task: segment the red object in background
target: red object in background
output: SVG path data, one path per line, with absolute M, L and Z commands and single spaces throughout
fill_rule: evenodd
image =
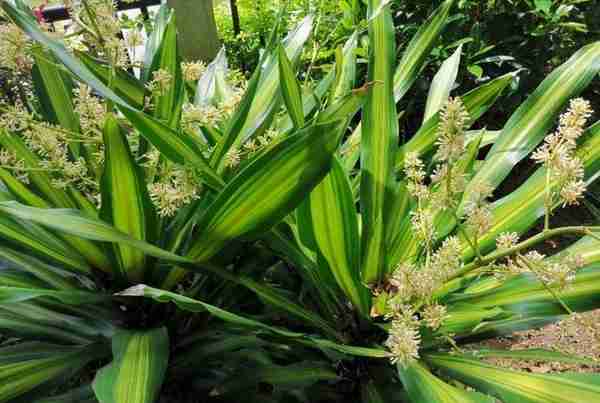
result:
M 46 6 L 47 6 L 48 2 L 48 0 L 45 0 L 45 2 L 39 6 L 32 10 L 39 24 L 40 23 L 44 23 L 45 21 L 43 14 L 43 11 Z

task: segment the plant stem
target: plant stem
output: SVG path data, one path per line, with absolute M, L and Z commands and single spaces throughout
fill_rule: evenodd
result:
M 507 256 L 513 255 L 521 251 L 532 247 L 553 237 L 564 235 L 596 236 L 592 233 L 595 231 L 600 231 L 600 227 L 572 226 L 574 227 L 564 227 L 552 229 L 542 232 L 510 248 L 497 251 L 489 254 L 474 262 L 465 265 L 462 269 L 458 270 L 448 278 L 448 281 L 458 278 L 484 265 Z
M 63 171 L 63 169 L 51 168 L 36 168 L 20 167 L 16 167 L 4 165 L 0 165 L 0 169 L 12 170 L 20 172 L 24 171 L 41 172 L 54 172 Z
M 479 248 L 477 244 L 473 242 L 473 241 L 462 224 L 457 214 L 456 215 L 456 210 L 453 211 L 453 216 L 456 222 L 456 225 L 458 230 L 463 236 L 466 240 L 470 247 L 475 251 L 476 255 L 477 261 L 481 261 L 482 259 L 481 253 Z
M 568 314 L 573 314 L 573 312 L 560 297 L 557 292 L 544 281 L 543 281 L 536 268 L 535 269 L 535 264 L 523 256 L 519 255 L 519 258 L 527 267 L 530 270 L 534 273 L 538 280 L 544 287 L 559 303 Z
M 83 5 L 92 25 L 92 27 L 95 32 L 98 39 L 102 47 L 104 47 L 105 42 L 103 37 L 97 24 L 96 17 L 89 6 L 87 0 L 82 0 Z
M 546 170 L 545 196 L 544 201 L 545 214 L 544 221 L 544 231 L 549 231 L 550 227 L 551 197 L 550 170 L 547 165 Z

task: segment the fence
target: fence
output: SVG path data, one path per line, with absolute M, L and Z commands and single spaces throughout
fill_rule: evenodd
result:
M 148 7 L 161 4 L 162 0 L 141 0 L 137 1 L 131 1 L 127 2 L 123 1 L 116 1 L 118 11 L 121 11 L 135 9 L 139 9 L 145 19 L 149 19 Z M 68 20 L 71 18 L 67 8 L 61 5 L 57 5 L 55 6 L 47 6 L 42 9 L 42 15 L 45 21 L 49 23 L 64 20 Z

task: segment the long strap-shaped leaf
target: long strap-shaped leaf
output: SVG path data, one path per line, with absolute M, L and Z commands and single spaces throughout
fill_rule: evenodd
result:
M 28 177 L 32 185 L 34 185 L 43 198 L 53 206 L 67 208 L 73 208 L 77 206 L 64 190 L 58 189 L 52 185 L 52 180 L 48 172 L 42 171 L 32 171 L 28 173 Z M 41 166 L 41 160 L 35 153 L 28 148 L 23 140 L 18 136 L 2 130 L 0 133 L 0 145 L 4 148 L 14 153 L 19 159 L 23 160 L 25 167 L 31 167 L 35 168 Z M 15 196 L 20 197 L 17 194 Z
M 19 269 L 31 274 L 48 285 L 48 286 L 57 290 L 73 290 L 78 288 L 77 282 L 72 274 L 60 269 L 58 269 L 29 255 L 11 249 L 4 246 L 0 246 L 0 257 L 4 262 L 12 265 L 16 265 Z
M 527 275 L 521 275 L 490 291 L 463 295 L 459 294 L 451 296 L 449 300 L 450 305 L 456 303 L 469 304 L 474 308 L 491 308 L 499 305 L 505 310 L 529 316 L 560 315 L 565 313 L 565 309 L 535 276 Z M 600 307 L 600 284 L 600 269 L 591 267 L 579 271 L 568 288 L 561 290 L 554 286 L 554 293 L 560 295 L 561 300 L 571 309 L 575 311 L 586 311 Z
M 226 75 L 228 71 L 228 65 L 225 48 L 223 47 L 212 62 L 208 66 L 198 81 L 194 101 L 195 105 L 218 105 L 220 102 L 228 100 L 233 95 L 233 91 L 226 80 Z
M 310 193 L 309 200 L 313 237 L 319 249 L 339 286 L 353 304 L 364 316 L 368 318 L 370 306 L 367 289 L 362 283 L 360 277 L 360 241 L 357 216 L 349 180 L 344 169 L 336 157 L 332 166 L 332 170 L 318 186 Z
M 492 80 L 460 96 L 469 115 L 469 126 L 475 123 L 496 101 L 505 89 L 515 79 L 515 73 L 508 73 Z M 438 127 L 440 120 L 440 115 L 438 111 L 430 117 L 419 129 L 415 134 L 400 150 L 396 158 L 396 171 L 399 172 L 403 170 L 404 166 L 404 156 L 411 151 L 420 155 L 424 155 L 432 150 L 439 135 L 438 131 Z
M 423 120 L 424 123 L 432 116 L 441 109 L 446 102 L 455 83 L 459 68 L 461 58 L 462 44 L 449 58 L 445 60 L 439 70 L 434 77 L 431 83 L 426 103 L 426 107 Z
M 44 226 L 69 234 L 86 239 L 105 242 L 119 243 L 134 247 L 142 251 L 151 256 L 175 262 L 192 264 L 195 262 L 188 258 L 182 257 L 141 240 L 136 239 L 108 224 L 98 219 L 86 216 L 78 210 L 64 209 L 42 209 L 25 206 L 13 201 L 0 202 L 0 212 L 25 220 L 31 221 Z
M 503 232 L 515 232 L 522 234 L 532 227 L 540 217 L 544 215 L 544 198 L 546 190 L 545 173 L 545 167 L 540 167 L 534 174 L 530 176 L 524 184 L 505 197 L 494 203 L 492 211 L 493 219 L 491 228 L 479 239 L 479 249 L 485 253 L 495 248 L 495 239 Z M 584 165 L 585 181 L 588 185 L 594 181 L 600 171 L 600 120 L 585 131 L 582 144 L 577 147 L 576 155 Z M 467 246 L 462 257 L 470 260 L 474 255 L 474 251 Z M 551 181 L 550 189 L 554 189 L 557 185 L 556 181 Z M 553 208 L 558 207 L 560 203 L 557 203 Z
M 96 375 L 92 387 L 100 403 L 154 403 L 158 398 L 168 364 L 169 352 L 169 337 L 165 327 L 147 331 L 119 331 L 112 338 L 113 362 L 99 371 Z
M 279 73 L 281 86 L 281 90 L 286 108 L 294 124 L 295 128 L 299 129 L 304 126 L 304 114 L 301 89 L 300 90 L 300 85 L 296 76 L 292 62 L 288 58 L 284 48 L 281 46 L 277 49 Z
M 154 299 L 156 301 L 163 303 L 173 302 L 181 309 L 192 312 L 208 312 L 214 316 L 224 321 L 249 328 L 263 331 L 278 336 L 293 339 L 298 342 L 319 348 L 326 348 L 354 356 L 377 358 L 386 358 L 390 355 L 386 350 L 375 348 L 351 346 L 339 344 L 328 340 L 311 337 L 303 333 L 294 332 L 278 327 L 267 325 L 259 321 L 238 315 L 209 304 L 187 297 L 174 293 L 154 288 L 144 285 L 138 285 L 123 291 L 117 294 L 119 296 L 142 296 Z
M 75 208 L 77 205 L 64 190 L 54 187 L 50 176 L 47 172 L 39 171 L 33 171 L 28 174 L 31 181 L 46 200 L 46 203 L 40 202 L 39 198 L 35 198 L 26 187 L 13 184 L 10 187 L 11 192 L 14 192 L 15 196 L 26 201 L 32 200 L 39 206 L 51 204 L 56 207 Z M 110 262 L 102 249 L 97 245 L 89 241 L 70 237 L 66 237 L 65 241 L 75 248 L 77 253 L 84 256 L 92 265 L 105 271 L 110 271 Z M 20 137 L 4 132 L 0 134 L 0 144 L 15 153 L 18 157 L 24 161 L 27 167 L 39 167 L 41 161 L 39 157 L 28 148 Z M 72 189 L 71 195 L 75 195 L 78 190 Z M 0 200 L 4 199 L 3 195 Z
M 596 367 L 600 366 L 600 363 L 591 358 L 569 355 L 556 351 L 534 348 L 529 349 L 510 350 L 496 349 L 488 349 L 478 350 L 472 354 L 474 358 L 505 358 L 517 360 L 531 360 L 549 362 L 560 362 L 564 363 L 585 365 L 591 367 Z
M 363 110 L 363 116 L 361 140 L 361 182 L 360 186 L 361 200 L 362 229 L 361 250 L 363 280 L 369 283 L 378 281 L 386 269 L 385 240 L 386 203 L 390 203 L 395 192 L 395 179 L 393 168 L 397 148 L 398 134 L 398 125 L 396 109 L 393 94 L 393 73 L 395 58 L 395 31 L 390 9 L 387 5 L 376 18 L 371 21 L 369 28 L 370 50 L 368 80 L 374 84 L 370 89 Z M 371 14 L 384 0 L 369 0 L 369 9 Z
M 303 110 L 305 118 L 307 117 L 319 107 L 322 100 L 324 100 L 331 86 L 331 99 L 334 101 L 348 94 L 354 85 L 356 70 L 356 50 L 358 39 L 358 34 L 356 31 L 346 42 L 343 47 L 341 57 L 338 52 L 336 63 L 336 70 L 333 69 L 323 77 L 312 91 L 308 88 L 304 87 L 305 96 L 303 98 Z M 285 115 L 276 125 L 282 133 L 287 133 L 293 128 L 293 124 L 289 116 Z
M 443 30 L 447 22 L 448 16 L 455 0 L 445 0 L 428 19 L 421 26 L 409 44 L 404 52 L 401 60 L 398 64 L 398 67 L 394 74 L 394 97 L 397 102 L 405 95 L 417 78 L 419 73 L 422 69 L 426 60 Z
M 177 28 L 175 18 L 175 14 L 173 13 L 168 23 L 159 47 L 155 55 L 151 68 L 151 73 L 160 70 L 167 72 L 171 78 L 169 87 L 163 92 L 155 96 L 155 105 L 154 116 L 171 127 L 175 127 L 179 124 L 184 97 L 184 80 L 183 80 L 177 43 Z
M 464 356 L 444 354 L 432 354 L 425 357 L 427 361 L 447 374 L 469 385 L 496 396 L 506 403 L 575 403 L 600 401 L 600 374 L 585 374 L 569 373 L 552 375 L 540 374 L 533 374 L 498 368 L 474 359 Z
M 75 52 L 77 58 L 106 85 L 112 80 L 112 87 L 117 95 L 124 99 L 128 103 L 137 109 L 143 109 L 144 105 L 144 100 L 150 91 L 136 78 L 120 68 L 115 68 L 113 77 L 110 66 L 100 61 L 83 52 Z
M 72 99 L 72 84 L 67 81 L 68 76 L 53 63 L 53 57 L 47 54 L 40 49 L 36 49 L 33 54 L 36 62 L 37 71 L 41 79 L 39 84 L 43 87 L 44 98 L 47 102 L 51 112 L 55 119 L 54 123 L 58 123 L 65 129 L 75 133 L 79 132 L 79 120 L 74 111 Z M 69 143 L 69 148 L 77 158 L 79 156 L 80 144 L 76 142 Z
M 161 4 L 151 25 L 151 31 L 148 36 L 145 46 L 144 63 L 142 74 L 142 81 L 146 82 L 150 80 L 152 75 L 152 64 L 163 40 L 164 35 L 171 17 L 174 13 L 167 4 Z
M 88 239 L 115 243 L 119 245 L 134 248 L 146 254 L 170 261 L 189 265 L 191 269 L 209 271 L 231 282 L 242 285 L 255 293 L 268 303 L 293 315 L 322 330 L 327 334 L 338 339 L 339 335 L 334 328 L 319 316 L 295 303 L 286 299 L 267 286 L 259 284 L 250 279 L 229 274 L 225 271 L 208 265 L 199 267 L 193 259 L 182 257 L 141 240 L 132 237 L 97 219 L 83 216 L 78 210 L 56 209 L 40 209 L 24 206 L 14 202 L 1 202 L 0 207 L 1 211 L 20 218 L 33 221 L 48 227 Z M 60 297 L 64 294 L 48 293 L 50 294 L 32 294 L 36 296 L 51 296 Z
M 69 378 L 92 360 L 100 357 L 98 346 L 82 348 L 69 348 L 64 346 L 33 343 L 27 343 L 0 349 L 0 388 L 0 402 L 7 402 L 45 385 L 54 383 L 64 385 Z
M 137 165 L 131 152 L 125 135 L 122 131 L 115 117 L 111 114 L 106 117 L 104 132 L 105 158 L 105 166 L 101 183 L 102 205 L 102 215 L 105 221 L 112 223 L 114 227 L 139 240 L 148 240 L 153 231 L 154 215 L 153 207 L 149 198 L 142 169 Z M 123 245 L 115 244 L 115 254 L 123 277 L 138 281 L 142 280 L 146 262 L 145 254 L 138 249 Z
M 348 94 L 354 87 L 356 79 L 356 72 L 357 68 L 356 57 L 356 49 L 358 41 L 358 32 L 354 32 L 346 42 L 343 47 L 338 47 L 336 54 L 336 63 L 335 67 L 336 75 L 335 85 L 332 91 L 330 98 L 332 102 Z
M 490 151 L 484 163 L 470 183 L 486 182 L 495 188 L 507 177 L 514 166 L 531 152 L 542 140 L 548 131 L 554 124 L 557 115 L 569 99 L 579 94 L 597 75 L 600 70 L 600 42 L 596 42 L 582 48 L 565 63 L 553 71 L 514 113 L 506 124 L 500 136 Z
M 303 196 L 311 191 L 328 172 L 334 152 L 343 134 L 343 126 L 337 121 L 309 127 L 274 144 L 232 179 L 209 207 L 198 224 L 199 232 L 190 250 L 190 256 L 196 260 L 205 261 L 213 256 L 232 240 L 244 236 L 250 237 L 266 231 L 293 210 L 302 200 Z
M 65 304 L 74 305 L 78 305 L 90 303 L 91 304 L 105 301 L 111 298 L 110 296 L 102 294 L 75 290 L 59 291 L 43 289 L 38 289 L 0 286 L 0 304 L 7 304 L 21 302 L 39 298 L 54 298 Z
M 71 247 L 60 240 L 53 234 L 43 229 L 36 226 L 27 226 L 23 225 L 19 222 L 8 217 L 0 216 L 0 237 L 5 240 L 14 242 L 23 247 L 27 248 L 29 251 L 54 260 L 66 266 L 82 273 L 90 273 L 91 269 L 83 257 L 77 251 L 73 251 Z
M 32 403 L 71 403 L 75 402 L 80 403 L 97 403 L 92 387 L 89 385 L 85 385 L 68 391 L 54 396 L 33 401 Z
M 400 101 L 416 80 L 420 72 L 424 67 L 428 56 L 437 41 L 447 22 L 448 16 L 454 0 L 447 0 L 442 3 L 424 24 L 420 28 L 412 39 L 404 52 L 395 72 L 393 80 L 394 90 L 394 98 L 396 102 Z M 344 159 L 344 165 L 347 169 L 351 169 L 355 165 L 357 157 L 356 153 L 351 151 L 360 144 L 361 128 L 360 123 L 351 137 L 352 143 L 347 145 L 349 149 L 344 153 L 348 156 Z M 389 1 L 383 0 L 378 5 L 386 4 L 384 8 L 379 9 L 379 15 L 389 6 Z
M 224 157 L 230 149 L 239 147 L 244 140 L 261 135 L 268 127 L 278 109 L 280 102 L 280 80 L 278 64 L 278 53 L 273 41 L 268 44 L 266 52 L 260 59 L 238 111 L 232 118 L 220 144 L 216 148 L 211 159 L 211 164 L 216 167 L 218 172 L 222 172 L 225 167 Z M 312 30 L 312 16 L 303 19 L 298 25 L 283 41 L 283 46 L 288 57 L 294 63 L 301 54 L 302 48 Z M 274 40 L 276 33 L 275 28 L 271 35 Z
M 188 164 L 196 168 L 207 185 L 218 190 L 223 184 L 222 179 L 211 169 L 192 139 L 182 136 L 157 120 L 136 109 L 120 97 L 99 79 L 83 64 L 68 52 L 63 44 L 50 38 L 41 31 L 35 19 L 21 11 L 10 1 L 3 1 L 2 8 L 10 18 L 34 40 L 48 48 L 65 66 L 71 73 L 96 90 L 100 94 L 118 105 L 119 109 L 131 122 L 139 132 L 143 136 L 157 148 L 167 158 L 178 164 Z
M 403 385 L 407 389 L 411 403 L 494 403 L 496 399 L 475 392 L 471 392 L 451 386 L 432 374 L 419 362 L 415 362 L 405 367 L 398 365 L 398 372 Z

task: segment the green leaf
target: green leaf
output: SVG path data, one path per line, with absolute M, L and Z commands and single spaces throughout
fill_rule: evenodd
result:
M 574 403 L 599 401 L 600 397 L 600 376 L 596 374 L 587 374 L 569 373 L 552 375 L 542 374 L 533 374 L 498 368 L 464 356 L 444 354 L 431 354 L 425 356 L 425 359 L 448 375 L 459 380 L 464 383 L 497 397 L 506 403 Z
M 139 132 L 159 150 L 164 157 L 180 165 L 186 165 L 196 169 L 201 179 L 211 188 L 215 190 L 222 188 L 224 181 L 209 165 L 198 148 L 193 139 L 180 134 L 157 120 L 153 119 L 141 112 L 138 112 L 119 105 L 119 110 L 123 113 Z
M 337 122 L 310 126 L 294 135 L 277 141 L 233 178 L 215 199 L 198 223 L 199 231 L 188 255 L 200 261 L 206 261 L 217 253 L 230 241 L 242 237 L 251 237 L 266 231 L 293 210 L 302 200 L 302 196 L 310 192 L 327 173 L 330 167 L 332 156 L 345 129 Z
M 546 173 L 544 167 L 540 167 L 528 178 L 526 182 L 508 195 L 493 204 L 492 213 L 493 218 L 491 227 L 479 240 L 479 248 L 483 254 L 495 248 L 496 238 L 503 232 L 514 232 L 522 234 L 529 230 L 544 213 L 544 200 L 546 189 Z M 595 180 L 600 169 L 600 120 L 586 130 L 576 151 L 576 157 L 580 159 L 584 167 L 584 180 L 588 186 Z M 463 259 L 471 259 L 474 255 L 472 248 L 465 248 L 463 255 Z M 558 184 L 553 180 L 550 185 L 553 190 Z M 559 203 L 552 207 L 556 208 L 561 204 Z
M 222 172 L 225 167 L 224 157 L 230 149 L 238 148 L 246 139 L 259 136 L 268 128 L 279 108 L 280 100 L 280 81 L 278 55 L 274 48 L 269 46 L 261 59 L 248 85 L 248 89 L 237 112 L 231 119 L 222 141 L 217 147 L 211 159 L 211 165 L 217 167 L 217 172 Z M 294 64 L 300 56 L 302 49 L 312 30 L 312 17 L 306 17 L 298 25 L 283 41 L 283 46 L 289 59 Z
M 211 155 L 210 165 L 216 167 L 218 172 L 223 172 L 226 168 L 226 158 L 227 152 L 231 149 L 235 149 L 241 141 L 239 134 L 244 126 L 257 95 L 257 91 L 262 71 L 260 68 L 257 68 L 250 79 L 245 93 L 236 111 L 229 120 L 224 132 Z
M 478 87 L 461 96 L 461 99 L 469 115 L 469 126 L 476 122 L 496 101 L 505 88 L 514 80 L 515 73 L 508 73 Z M 440 121 L 439 112 L 436 113 L 422 125 L 415 135 L 401 148 L 396 157 L 396 162 L 395 166 L 396 172 L 402 171 L 404 167 L 404 156 L 410 152 L 414 152 L 422 156 L 432 150 L 438 137 L 437 129 Z
M 183 165 L 188 164 L 198 169 L 199 173 L 208 186 L 218 190 L 223 184 L 222 179 L 211 169 L 192 139 L 182 136 L 157 120 L 134 108 L 109 88 L 86 67 L 68 52 L 63 44 L 50 38 L 41 31 L 36 21 L 26 14 L 16 8 L 12 3 L 6 1 L 1 4 L 3 9 L 11 19 L 33 39 L 48 48 L 74 75 L 97 91 L 104 97 L 118 105 L 120 111 L 129 119 L 136 129 L 166 157 L 176 163 Z
M 284 48 L 280 46 L 277 51 L 279 63 L 279 74 L 281 82 L 281 92 L 288 112 L 294 124 L 295 128 L 299 129 L 304 126 L 304 114 L 301 90 L 300 85 L 296 77 L 292 64 L 287 56 Z
M 572 56 L 569 60 L 553 71 L 514 113 L 504 127 L 502 133 L 488 154 L 484 163 L 470 183 L 486 182 L 495 188 L 507 177 L 514 166 L 531 152 L 541 141 L 554 124 L 557 115 L 568 101 L 585 89 L 600 71 L 600 42 L 596 42 L 582 48 Z
M 91 269 L 82 255 L 51 233 L 41 228 L 34 225 L 25 225 L 13 219 L 4 216 L 0 216 L 0 236 L 5 240 L 13 242 L 25 248 L 31 252 L 52 259 L 65 265 L 69 268 L 73 269 L 82 273 L 90 273 Z
M 372 20 L 369 26 L 370 49 L 368 81 L 374 83 L 370 89 L 364 106 L 361 139 L 361 176 L 360 193 L 361 197 L 362 233 L 361 246 L 362 260 L 361 264 L 363 280 L 368 283 L 379 281 L 387 267 L 385 247 L 387 208 L 395 192 L 395 179 L 393 166 L 397 148 L 398 134 L 398 125 L 396 109 L 393 94 L 393 73 L 395 54 L 395 34 L 393 21 L 389 8 L 384 8 L 378 16 Z M 369 13 L 373 13 L 383 0 L 369 0 Z
M 312 91 L 308 88 L 304 87 L 303 106 L 303 110 L 305 118 L 315 111 L 324 101 L 329 90 L 333 85 L 331 100 L 332 102 L 349 93 L 352 89 L 354 85 L 356 71 L 356 49 L 358 41 L 358 33 L 355 32 L 346 42 L 343 47 L 342 54 L 342 62 L 341 67 L 336 60 L 336 69 L 333 69 L 323 77 Z M 282 133 L 286 133 L 293 129 L 293 124 L 289 116 L 285 115 L 276 125 Z
M 442 108 L 447 101 L 451 91 L 454 87 L 457 76 L 461 58 L 462 44 L 456 50 L 449 58 L 445 60 L 437 73 L 432 80 L 427 99 L 423 122 L 425 122 Z
M 171 17 L 172 12 L 170 8 L 167 4 L 162 4 L 158 10 L 151 26 L 152 29 L 148 36 L 148 39 L 145 45 L 144 64 L 142 75 L 143 81 L 146 82 L 151 79 L 151 67 L 155 59 L 157 53 L 163 40 L 164 35 Z
M 11 249 L 4 246 L 0 246 L 0 257 L 5 263 L 17 266 L 19 269 L 31 274 L 43 282 L 48 286 L 58 290 L 71 290 L 77 288 L 76 282 L 73 278 L 74 276 L 70 273 L 65 272 L 37 259 L 32 256 Z
M 403 385 L 407 390 L 411 403 L 494 403 L 495 399 L 475 392 L 471 392 L 457 388 L 446 383 L 432 374 L 419 362 L 415 362 L 406 366 L 398 365 L 398 372 Z
M 16 302 L 8 304 L 3 304 L 0 308 L 0 329 L 4 335 L 33 340 L 51 340 L 63 344 L 87 344 L 103 336 L 109 336 L 111 332 L 110 326 L 104 328 L 104 323 L 98 327 L 99 322 L 95 317 L 93 321 L 80 314 L 75 315 L 65 314 L 64 312 L 76 307 L 58 303 L 58 308 L 60 312 L 55 309 L 45 308 L 51 304 L 54 300 L 46 299 L 43 306 L 34 301 Z M 84 309 L 96 313 L 96 310 L 90 310 L 91 305 L 86 305 Z
M 75 290 L 60 291 L 41 289 L 36 289 L 0 286 L 0 304 L 8 304 L 26 301 L 43 297 L 56 299 L 65 304 L 72 305 L 80 305 L 89 303 L 91 304 L 101 302 L 111 298 L 110 296 L 99 293 L 94 293 Z
M 272 52 L 266 59 L 261 67 L 259 66 L 262 70 L 255 100 L 252 104 L 245 124 L 241 129 L 237 137 L 240 139 L 245 139 L 258 133 L 264 129 L 264 125 L 269 121 L 273 113 L 276 113 L 279 100 L 278 96 L 280 81 L 278 65 L 278 58 L 276 53 Z M 282 42 L 287 54 L 288 58 L 294 63 L 298 60 L 302 52 L 303 46 L 310 36 L 312 29 L 313 18 L 309 16 L 303 19 L 287 36 Z
M 369 316 L 369 291 L 362 283 L 360 277 L 360 241 L 357 216 L 349 180 L 339 161 L 335 158 L 330 172 L 320 184 L 310 193 L 309 202 L 313 236 L 319 249 L 338 284 L 352 303 L 365 318 Z
M 545 361 L 546 362 L 559 362 L 582 365 L 593 367 L 600 366 L 600 363 L 590 358 L 569 355 L 556 351 L 541 349 L 504 350 L 485 349 L 474 351 L 472 354 L 474 359 L 491 358 L 504 358 L 518 360 Z
M 46 398 L 42 398 L 34 401 L 33 403 L 75 403 L 73 402 L 82 403 L 97 403 L 94 393 L 90 385 L 86 385 L 76 389 L 71 390 L 63 394 Z
M 80 348 L 69 347 L 36 343 L 26 343 L 13 346 L 0 348 L 0 402 L 7 402 L 50 383 L 60 381 L 64 384 L 70 377 L 79 371 L 90 361 L 98 357 L 97 346 Z
M 363 384 L 361 389 L 362 403 L 385 403 L 384 399 L 377 387 L 373 381 L 370 381 Z
M 105 121 L 104 135 L 105 155 L 104 171 L 101 183 L 102 205 L 102 216 L 104 220 L 110 223 L 117 229 L 136 239 L 144 241 L 148 240 L 153 232 L 153 226 L 155 218 L 153 208 L 147 192 L 146 183 L 142 169 L 137 165 L 129 147 L 127 139 L 114 115 L 109 114 Z M 144 253 L 138 249 L 118 244 L 114 246 L 119 268 L 123 277 L 131 280 L 140 281 L 143 277 L 147 262 Z
M 511 311 L 526 316 L 535 316 L 565 314 L 564 309 L 556 299 L 534 275 L 521 275 L 507 281 L 501 286 L 488 291 L 461 295 L 456 293 L 447 300 L 449 304 L 455 303 L 468 304 L 473 308 L 488 308 L 500 306 L 505 310 Z M 569 308 L 575 311 L 584 311 L 600 307 L 599 285 L 600 270 L 596 265 L 578 271 L 572 283 L 563 290 L 558 290 L 555 286 L 551 286 Z
M 100 403 L 154 403 L 158 398 L 168 364 L 169 354 L 169 337 L 166 328 L 144 331 L 120 331 L 115 334 L 112 340 L 113 361 L 97 373 L 92 386 Z
M 336 60 L 336 80 L 331 97 L 332 102 L 347 95 L 351 92 L 355 85 L 357 65 L 356 60 L 356 49 L 358 41 L 358 32 L 354 32 L 349 38 L 340 50 L 340 55 Z
M 394 74 L 394 97 L 397 102 L 403 97 L 410 88 L 423 68 L 426 60 L 441 34 L 446 24 L 450 10 L 454 4 L 454 0 L 445 0 L 428 19 L 421 26 L 410 42 L 403 54 L 402 58 L 398 64 L 398 68 Z
M 181 69 L 181 60 L 178 53 L 177 38 L 177 28 L 175 14 L 173 13 L 167 25 L 159 47 L 156 52 L 150 70 L 151 73 L 162 70 L 169 74 L 171 78 L 170 83 L 167 89 L 159 95 L 155 96 L 155 103 L 154 116 L 161 121 L 167 123 L 169 127 L 176 128 L 179 122 L 184 99 L 184 82 Z
M 332 382 L 339 381 L 340 377 L 336 373 L 333 368 L 321 362 L 311 362 L 303 361 L 298 363 L 294 363 L 287 365 L 268 365 L 242 370 L 235 374 L 232 379 L 217 387 L 224 395 L 237 396 L 245 389 L 258 386 L 260 383 L 273 385 L 276 390 L 289 389 L 293 390 L 307 388 L 318 382 Z
M 176 304 L 180 309 L 196 313 L 201 312 L 207 312 L 220 319 L 226 322 L 245 327 L 261 330 L 274 335 L 291 339 L 303 344 L 309 345 L 313 347 L 328 349 L 337 351 L 346 354 L 356 356 L 376 358 L 385 358 L 390 355 L 386 350 L 375 348 L 351 346 L 339 344 L 325 339 L 320 339 L 311 337 L 303 333 L 294 332 L 278 327 L 267 325 L 261 322 L 238 315 L 209 304 L 184 296 L 175 293 L 157 289 L 144 285 L 137 285 L 121 292 L 115 295 L 138 297 L 142 296 L 154 299 L 155 301 L 163 303 L 172 302 Z
M 114 76 L 110 79 L 111 71 L 111 67 L 83 52 L 76 52 L 77 58 L 100 80 L 107 86 L 112 78 L 112 87 L 115 93 L 133 107 L 140 110 L 144 108 L 144 100 L 148 91 L 139 80 L 120 68 L 116 68 Z
M 219 271 L 220 275 L 235 283 L 239 284 L 249 289 L 259 296 L 265 303 L 285 311 L 290 314 L 321 330 L 326 334 L 334 338 L 340 338 L 338 332 L 326 321 L 314 312 L 305 308 L 291 300 L 287 297 L 278 292 L 275 288 L 259 283 L 247 277 L 242 276 L 224 275 L 222 271 Z
M 0 180 L 4 185 L 7 191 L 18 200 L 25 204 L 41 208 L 46 208 L 51 207 L 49 203 L 34 192 L 27 186 L 13 175 L 9 170 L 0 167 Z
M 55 123 L 57 123 L 65 129 L 74 133 L 79 133 L 79 121 L 78 117 L 74 111 L 72 99 L 72 84 L 68 79 L 69 77 L 54 64 L 53 56 L 38 48 L 33 51 L 34 58 L 41 80 L 41 84 L 44 88 L 43 92 L 45 95 L 53 115 L 56 119 Z M 76 158 L 79 156 L 80 148 L 80 144 L 75 142 L 69 142 L 69 148 Z
M 450 334 L 467 335 L 482 323 L 488 322 L 497 319 L 504 318 L 507 316 L 507 312 L 500 308 L 494 306 L 490 307 L 480 307 L 468 304 L 459 303 L 448 305 L 448 316 L 436 333 L 438 335 Z
M 46 200 L 56 207 L 74 208 L 76 205 L 72 199 L 71 199 L 64 190 L 58 189 L 52 185 L 52 179 L 48 173 L 43 171 L 34 171 L 28 172 L 28 177 L 31 183 Z M 40 158 L 32 151 L 31 151 L 20 137 L 14 134 L 2 130 L 0 134 L 0 144 L 4 148 L 14 153 L 18 158 L 23 160 L 25 167 L 38 167 L 42 164 Z M 30 196 L 24 195 L 23 198 L 31 199 Z
M 400 101 L 416 80 L 419 74 L 424 67 L 430 53 L 436 43 L 446 24 L 450 10 L 455 0 L 445 0 L 421 27 L 414 36 L 405 50 L 401 59 L 398 64 L 393 78 L 394 94 L 394 98 L 395 102 Z M 361 124 L 360 123 L 351 137 L 354 141 L 354 144 L 350 144 L 349 150 L 345 151 L 344 165 L 347 169 L 351 169 L 355 165 L 357 158 L 358 150 L 357 146 L 360 141 Z M 387 0 L 382 0 L 379 5 L 387 3 Z M 389 7 L 385 8 L 381 8 L 380 12 L 386 9 L 389 13 Z M 401 169 L 402 165 L 396 164 L 397 169 Z M 380 14 L 377 18 L 381 18 Z
M 280 228 L 275 227 L 262 238 L 275 253 L 279 255 L 297 269 L 299 274 L 307 284 L 310 284 L 314 290 L 315 299 L 322 311 L 327 312 L 329 317 L 334 317 L 336 310 L 332 296 L 331 284 L 323 279 L 316 262 L 308 256 L 308 251 L 298 242 L 290 237 L 286 236 Z M 299 228 L 302 225 L 298 223 Z M 297 211 L 301 210 L 300 206 Z
M 78 210 L 64 209 L 41 209 L 25 206 L 13 201 L 7 202 L 0 202 L 0 211 L 15 217 L 25 220 L 31 221 L 39 224 L 74 236 L 97 241 L 119 243 L 135 247 L 149 255 L 170 261 L 182 263 L 194 263 L 191 259 L 185 258 L 143 241 L 136 239 L 106 223 L 95 218 L 86 216 Z
M 228 67 L 225 48 L 222 48 L 212 62 L 207 67 L 205 71 L 198 81 L 194 101 L 195 105 L 212 105 L 216 106 L 220 103 L 229 99 L 233 95 L 233 91 L 227 82 L 226 78 Z
M 0 272 L 0 286 L 16 287 L 25 288 L 46 288 L 50 286 L 32 275 L 26 272 L 19 269 L 5 268 Z

